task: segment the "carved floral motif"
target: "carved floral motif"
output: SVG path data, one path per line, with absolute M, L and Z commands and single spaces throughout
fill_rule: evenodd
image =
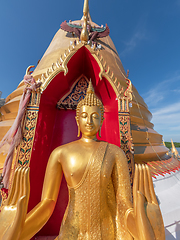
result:
M 25 119 L 25 123 L 24 130 L 23 139 L 20 145 L 19 152 L 18 161 L 18 165 L 19 165 L 23 166 L 28 164 L 30 160 L 33 143 L 35 133 L 35 129 L 38 115 L 38 112 L 36 111 L 27 111 Z
M 130 113 L 129 106 L 132 100 L 132 85 L 130 80 L 128 79 L 126 79 L 127 87 L 128 88 L 124 91 L 123 87 L 120 91 L 119 104 L 120 105 L 119 108 L 120 109 L 119 114 L 119 121 L 120 135 L 121 149 L 125 152 L 128 162 L 129 169 L 130 175 L 131 185 L 133 184 L 134 166 L 134 158 L 133 154 L 134 152 L 132 138 L 131 134 L 130 121 Z
M 89 83 L 88 82 L 88 81 L 83 75 L 73 86 L 68 94 L 69 95 L 66 95 L 61 99 L 58 101 L 57 106 L 58 109 L 70 109 L 75 110 L 79 101 L 85 97 L 87 88 Z
M 122 113 L 119 113 L 119 119 L 120 131 L 121 149 L 124 151 L 127 158 L 128 162 L 130 177 L 131 184 L 133 183 L 134 165 L 134 159 L 133 154 L 131 150 L 132 150 L 132 140 L 130 126 L 130 116 L 128 115 L 124 115 L 123 117 Z

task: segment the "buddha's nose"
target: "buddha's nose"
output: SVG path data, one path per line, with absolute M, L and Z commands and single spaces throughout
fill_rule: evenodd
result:
M 92 124 L 92 116 L 89 115 L 87 118 L 87 122 L 88 124 Z

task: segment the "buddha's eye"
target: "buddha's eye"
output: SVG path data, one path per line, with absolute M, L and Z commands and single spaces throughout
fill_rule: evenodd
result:
M 92 116 L 93 118 L 98 119 L 99 119 L 99 114 L 95 113 L 93 113 Z
M 85 112 L 84 111 L 81 115 L 82 118 L 86 118 L 87 117 L 87 113 Z

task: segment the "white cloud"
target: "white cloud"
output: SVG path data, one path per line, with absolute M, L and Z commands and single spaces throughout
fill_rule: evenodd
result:
M 165 80 L 158 83 L 155 87 L 151 89 L 145 94 L 143 94 L 144 99 L 148 106 L 153 116 L 152 121 L 153 125 L 154 123 L 154 128 L 158 133 L 162 134 L 165 141 L 170 141 L 172 137 L 173 141 L 175 141 L 180 142 L 180 87 L 180 72 L 176 72 L 172 77 L 168 78 Z
M 134 50 L 139 44 L 142 40 L 149 39 L 147 38 L 146 21 L 146 17 L 148 17 L 144 15 L 140 18 L 139 22 L 136 27 L 133 34 L 129 40 L 125 42 L 124 41 L 125 47 L 124 49 L 120 54 L 121 57 L 126 55 L 128 53 Z
M 172 90 L 172 91 L 176 93 L 180 93 L 180 89 L 176 89 Z
M 159 109 L 155 109 L 154 113 L 152 113 L 156 116 L 161 116 L 166 115 L 166 117 L 170 117 L 173 115 L 172 114 L 176 113 L 174 114 L 179 114 L 180 116 L 180 102 L 175 102 L 177 103 L 170 104 Z M 171 115 L 167 115 L 167 114 L 171 114 Z M 180 119 L 179 120 L 180 122 Z
M 138 45 L 141 40 L 145 39 L 145 35 L 142 31 L 138 30 L 138 31 L 134 33 L 134 34 L 128 42 L 125 42 L 126 47 L 125 48 L 123 51 L 124 52 L 121 52 L 120 56 L 123 56 L 127 53 L 131 51 Z
M 163 135 L 163 136 L 166 141 L 170 141 L 171 137 L 173 140 L 173 141 L 177 141 L 180 142 L 180 102 L 178 102 L 174 104 L 170 104 L 164 107 L 160 108 L 156 108 L 156 110 L 152 111 L 153 117 L 152 122 L 154 123 L 154 127 L 156 131 Z
M 145 101 L 149 108 L 151 108 L 156 107 L 159 103 L 164 101 L 164 107 L 165 105 L 167 100 L 171 98 L 171 94 L 179 94 L 180 92 L 180 86 L 178 86 L 179 84 L 180 78 L 180 74 L 179 72 L 174 75 L 174 76 L 169 78 L 166 80 L 159 82 L 156 86 L 151 89 L 146 93 L 141 96 L 143 96 Z
M 165 92 L 160 92 L 158 87 L 155 88 L 150 90 L 148 90 L 150 91 L 145 94 L 142 94 L 147 96 L 144 98 L 145 102 L 148 106 L 148 107 L 152 106 L 156 106 L 158 103 L 159 102 L 163 100 L 165 95 Z

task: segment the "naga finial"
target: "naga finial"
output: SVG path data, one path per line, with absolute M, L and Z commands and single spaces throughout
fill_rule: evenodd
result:
M 34 65 L 30 65 L 26 70 L 26 74 L 24 75 L 32 75 L 30 74 L 34 71 L 31 71 L 31 67 L 32 68 L 36 67 Z

